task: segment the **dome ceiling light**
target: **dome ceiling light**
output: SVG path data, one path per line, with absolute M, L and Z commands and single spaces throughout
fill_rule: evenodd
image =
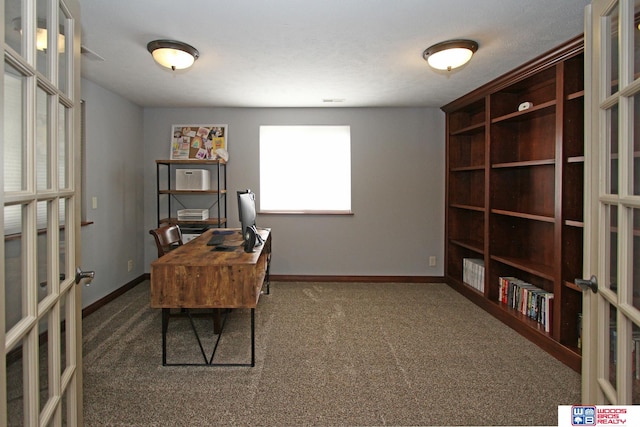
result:
M 439 70 L 450 71 L 467 63 L 478 48 L 477 42 L 470 40 L 459 39 L 442 42 L 434 45 L 426 49 L 423 53 L 423 57 L 433 69 Z
M 172 70 L 189 68 L 199 56 L 198 50 L 191 46 L 182 42 L 171 40 L 156 40 L 148 43 L 147 48 L 157 63 L 167 68 L 171 68 Z

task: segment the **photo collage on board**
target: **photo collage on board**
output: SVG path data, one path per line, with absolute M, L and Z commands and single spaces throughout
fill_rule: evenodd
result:
M 227 134 L 227 125 L 172 125 L 171 160 L 215 160 L 220 159 L 228 161 Z

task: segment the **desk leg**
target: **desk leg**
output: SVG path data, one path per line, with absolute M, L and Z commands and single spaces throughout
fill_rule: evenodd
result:
M 266 275 L 265 277 L 266 281 L 266 294 L 269 295 L 270 293 L 270 266 L 271 254 L 269 254 L 267 258 Z
M 162 365 L 166 367 L 166 336 L 168 328 L 170 309 L 168 308 L 163 308 L 162 311 Z
M 251 310 L 251 367 L 255 367 L 255 310 L 253 307 Z
M 214 308 L 212 313 L 213 315 L 213 324 L 214 334 L 218 335 L 220 334 L 222 330 L 221 313 L 222 309 Z
M 255 308 L 252 308 L 250 320 L 251 322 L 250 328 L 251 352 L 251 361 L 249 365 L 245 363 L 213 363 L 214 356 L 220 340 L 225 321 L 223 320 L 220 325 L 220 330 L 210 359 L 207 359 L 205 352 L 190 314 L 187 309 L 187 314 L 204 358 L 204 364 L 176 364 L 172 363 L 168 366 L 190 366 L 188 365 L 220 366 L 255 366 Z M 170 309 L 166 308 L 162 308 L 162 362 L 163 366 L 167 366 L 167 343 L 166 336 L 168 331 L 168 327 L 170 315 Z M 219 313 L 219 309 L 215 311 Z

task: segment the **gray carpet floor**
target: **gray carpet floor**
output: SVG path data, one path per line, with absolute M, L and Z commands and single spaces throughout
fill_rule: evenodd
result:
M 164 367 L 161 363 L 161 310 L 149 308 L 149 282 L 143 283 L 84 319 L 84 406 L 86 426 L 114 425 L 119 426 L 324 425 L 557 425 L 557 405 L 579 403 L 581 376 L 443 284 L 317 283 L 272 282 L 270 295 L 263 295 L 256 310 L 256 367 Z M 229 314 L 215 358 L 217 362 L 248 362 L 250 355 L 249 310 L 234 310 Z M 171 319 L 168 335 L 168 361 L 174 363 L 200 362 L 202 357 L 187 319 Z M 215 340 L 208 317 L 195 319 L 207 353 L 213 348 Z

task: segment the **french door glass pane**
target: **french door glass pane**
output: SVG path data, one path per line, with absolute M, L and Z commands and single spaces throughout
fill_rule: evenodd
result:
M 72 37 L 69 37 L 70 31 L 70 25 L 71 21 L 62 8 L 59 8 L 59 19 L 58 50 L 58 87 L 60 91 L 68 95 L 69 95 L 68 75 L 67 71 L 71 62 L 73 49 L 72 48 Z
M 68 139 L 67 126 L 68 109 L 63 105 L 59 103 L 58 132 L 58 171 L 59 189 L 65 189 L 69 187 L 68 178 L 69 169 L 68 166 L 68 161 L 69 157 L 68 152 L 69 143 Z
M 48 279 L 48 252 L 50 235 L 45 228 L 41 228 L 37 238 L 37 272 L 38 294 L 38 302 L 42 301 L 46 295 L 50 293 L 51 285 Z M 49 215 L 49 202 L 45 201 L 41 201 L 37 203 L 38 217 L 40 218 L 47 219 Z
M 612 194 L 618 194 L 618 165 L 619 161 L 618 138 L 618 128 L 619 124 L 618 117 L 618 110 L 619 112 L 618 103 L 609 110 L 607 110 L 607 120 L 609 128 L 609 139 L 607 142 L 607 152 L 610 168 L 607 172 L 605 192 Z
M 75 309 L 74 304 L 74 292 L 72 287 L 70 290 L 65 290 L 64 294 L 61 298 L 61 313 L 62 317 L 65 321 L 63 334 L 64 340 L 62 351 L 64 355 L 61 359 L 62 367 L 61 373 L 62 371 L 63 375 L 66 369 L 71 369 L 72 361 L 67 356 L 67 354 L 71 354 L 73 350 L 70 347 L 74 341 L 71 338 L 73 331 L 71 322 L 73 319 L 72 311 Z
M 49 381 L 51 372 L 49 371 L 48 356 L 51 352 L 52 343 L 52 339 L 47 339 L 47 343 L 43 343 L 38 346 L 39 360 L 38 366 L 39 370 L 39 375 L 38 379 L 39 385 L 39 407 L 41 411 L 45 405 L 49 397 Z M 46 315 L 40 323 L 40 331 L 47 331 L 54 325 L 49 325 L 48 318 Z
M 638 26 L 640 15 L 640 0 L 635 0 L 634 21 L 634 25 L 632 26 L 634 38 L 634 67 L 635 75 L 638 75 L 640 72 L 640 29 Z
M 635 405 L 640 404 L 640 327 L 634 323 L 633 328 L 633 335 L 631 349 L 631 371 L 632 379 L 631 377 L 632 393 L 632 404 Z
M 609 91 L 605 96 L 609 96 L 618 90 L 619 75 L 618 60 L 619 60 L 618 39 L 619 9 L 617 3 L 608 16 L 603 18 L 606 25 L 602 25 L 602 29 L 609 28 L 608 34 L 609 38 L 608 54 L 606 64 L 610 79 Z
M 618 285 L 618 230 L 617 226 L 618 218 L 618 207 L 614 205 L 607 206 L 605 230 L 608 230 L 608 234 L 604 243 L 609 251 L 609 262 L 608 271 L 604 273 L 607 280 L 605 285 L 613 291 L 617 293 Z
M 70 274 L 70 270 L 67 264 L 67 247 L 69 227 L 65 226 L 69 223 L 66 217 L 66 212 L 70 212 L 71 206 L 70 208 L 71 199 L 59 199 L 59 207 L 60 211 L 59 214 L 60 218 L 59 247 L 58 255 L 60 276 L 61 280 Z
M 3 134 L 4 142 L 4 192 L 26 190 L 25 167 L 25 144 L 23 122 L 24 106 L 25 78 L 13 67 L 5 62 L 4 85 L 4 130 Z
M 609 376 L 609 380 L 613 388 L 617 388 L 617 381 L 616 368 L 618 359 L 617 350 L 617 309 L 613 305 L 608 305 L 610 311 L 609 322 L 610 326 L 609 335 L 609 365 L 608 363 L 609 368 L 608 372 Z
M 631 150 L 632 157 L 630 174 L 631 182 L 630 194 L 636 195 L 640 195 L 640 95 L 634 95 L 633 118 L 633 144 Z M 635 33 L 640 37 L 640 29 L 636 29 Z
M 65 320 L 64 325 L 64 330 L 62 334 L 61 349 L 61 372 L 64 377 L 67 370 L 75 369 L 75 366 L 71 364 L 75 362 L 69 358 L 73 351 L 71 347 L 73 344 L 71 337 L 73 333 L 72 324 L 74 317 L 72 313 L 75 311 L 74 284 L 70 289 L 65 291 L 60 300 L 61 304 L 61 318 Z M 67 389 L 63 393 L 63 408 L 66 408 L 69 401 L 68 397 L 73 389 L 73 386 L 65 388 Z M 67 415 L 67 411 L 65 410 L 62 415 L 64 419 Z
M 4 303 L 6 308 L 4 313 L 6 325 L 5 332 L 9 331 L 11 328 L 17 324 L 21 317 L 21 308 L 23 304 L 23 273 L 22 268 L 23 260 L 22 229 L 22 216 L 23 206 L 20 205 L 4 206 L 4 212 L 5 218 L 10 216 L 15 219 L 12 230 L 15 234 L 12 236 L 5 235 L 5 244 L 4 248 L 5 254 L 5 269 L 4 278 L 5 282 Z
M 61 343 L 60 348 L 61 356 L 59 360 L 60 361 L 59 370 L 60 373 L 63 373 L 65 368 L 67 365 L 67 358 L 66 337 L 67 333 L 66 331 L 68 327 L 66 323 L 67 298 L 64 294 L 60 299 L 60 318 L 61 324 L 65 325 L 61 332 Z
M 6 370 L 7 380 L 7 421 L 9 426 L 23 426 L 23 420 L 24 406 L 23 398 L 25 389 L 24 385 L 23 364 L 23 352 L 24 348 L 17 346 L 7 352 Z
M 49 119 L 48 94 L 38 86 L 36 96 L 36 151 L 37 185 L 38 190 L 51 189 L 49 163 L 50 156 Z
M 631 258 L 633 263 L 631 267 L 633 284 L 632 299 L 632 303 L 635 308 L 640 309 L 640 209 L 633 209 L 632 250 Z
M 22 55 L 22 33 L 21 29 L 22 13 L 22 0 L 4 0 L 5 31 L 4 38 L 6 43 L 18 53 Z
M 36 5 L 37 22 L 36 37 L 36 67 L 38 71 L 49 79 L 51 78 L 50 73 L 49 61 L 51 49 L 49 49 L 49 45 L 48 34 L 49 28 L 54 28 L 54 25 L 49 25 L 47 9 L 49 0 L 37 0 Z

